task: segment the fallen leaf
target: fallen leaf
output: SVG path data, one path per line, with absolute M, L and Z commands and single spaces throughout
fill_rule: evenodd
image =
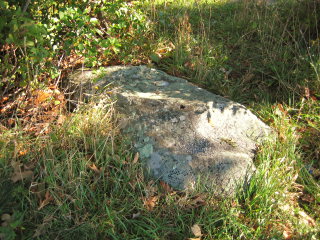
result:
M 136 164 L 138 162 L 139 158 L 139 152 L 137 152 L 134 157 L 133 162 L 133 164 Z
M 192 70 L 195 68 L 195 64 L 190 61 L 187 61 L 184 65 L 184 67 L 188 68 Z
M 11 179 L 14 183 L 21 180 L 25 179 L 30 178 L 33 176 L 33 170 L 32 172 L 31 167 L 24 166 L 24 165 L 17 161 L 13 161 L 12 160 L 11 165 L 14 171 L 12 175 Z
M 63 115 L 59 115 L 57 122 L 58 125 L 60 125 L 64 123 L 66 119 L 67 118 Z
M 255 76 L 253 73 L 249 72 L 247 72 L 243 77 L 243 82 L 250 82 Z
M 305 89 L 305 96 L 308 100 L 310 97 L 310 89 L 307 87 L 305 87 L 304 91 Z
M 16 161 L 11 161 L 11 165 L 14 171 L 15 172 L 19 172 L 20 171 L 20 167 L 22 164 L 20 162 Z M 17 149 L 17 146 L 14 148 Z M 16 153 L 15 153 L 16 156 L 18 154 Z M 17 150 L 15 151 L 17 152 Z M 15 144 L 16 146 L 16 143 Z
M 152 180 L 151 179 L 145 187 L 145 193 L 147 198 L 151 196 L 153 196 L 157 195 L 157 190 L 158 190 L 155 185 L 155 182 Z
M 304 194 L 299 198 L 303 201 L 306 202 L 311 203 L 315 201 L 315 199 L 312 195 L 308 194 Z
M 16 121 L 12 118 L 9 118 L 7 121 L 7 122 L 9 126 L 13 126 L 14 125 Z
M 144 199 L 144 205 L 147 209 L 149 211 L 153 210 L 153 209 L 156 205 L 158 200 L 158 196 L 154 196 Z
M 42 201 L 40 201 L 40 206 L 39 204 L 38 210 L 40 210 L 47 205 L 53 200 L 53 198 L 50 194 L 49 190 L 47 190 L 45 195 L 45 199 Z
M 18 152 L 18 156 L 22 156 L 26 155 L 28 151 L 26 150 L 21 150 Z
M 282 104 L 279 104 L 276 106 L 271 107 L 274 109 L 274 114 L 280 117 L 282 117 L 287 116 L 287 112 L 288 113 L 284 108 Z
M 99 170 L 98 168 L 93 162 L 92 165 L 89 165 L 89 168 L 95 172 L 97 174 L 101 174 L 101 167 Z
M 10 98 L 6 97 L 4 97 L 0 100 L 0 104 L 1 104 L 8 100 Z
M 201 240 L 201 238 L 199 237 L 195 238 L 188 238 L 188 240 Z
M 1 222 L 2 220 L 1 226 L 4 227 L 8 226 L 10 224 L 11 220 L 11 215 L 7 214 L 2 214 L 1 217 Z
M 301 222 L 307 225 L 309 225 L 313 227 L 316 225 L 315 220 L 313 219 L 307 214 L 303 211 L 299 211 L 298 214 L 300 217 Z
M 285 240 L 293 239 L 292 238 L 293 232 L 292 231 L 289 227 L 285 226 L 284 227 L 283 236 Z
M 50 203 L 53 199 L 53 198 L 50 194 L 49 190 L 48 189 L 46 193 L 43 201 L 40 201 L 40 206 L 39 204 L 38 210 L 42 209 L 44 207 Z
M 14 172 L 14 173 L 11 178 L 11 179 L 14 183 L 21 180 L 31 178 L 33 175 L 33 171 L 27 170 L 28 171 Z
M 11 215 L 9 214 L 2 214 L 1 217 L 1 221 L 5 223 L 10 223 L 11 219 Z
M 173 190 L 168 184 L 163 181 L 160 181 L 160 183 L 161 187 L 165 190 L 164 191 L 169 193 L 173 192 Z
M 206 205 L 206 201 L 201 198 L 201 196 L 197 196 L 196 198 L 192 200 L 190 205 L 189 208 L 196 208 Z
M 231 205 L 233 208 L 240 207 L 239 203 L 237 201 L 233 201 L 232 200 Z
M 299 218 L 299 220 L 300 224 L 309 225 L 314 227 L 316 225 L 315 220 L 311 218 L 308 214 L 301 210 L 297 213 L 295 215 L 295 212 L 293 206 L 289 205 L 290 204 L 286 204 L 281 206 L 280 207 L 281 210 L 286 212 L 295 217 Z
M 201 237 L 202 235 L 200 226 L 198 224 L 194 224 L 191 228 L 191 230 L 195 237 Z
M 285 117 L 287 115 L 287 111 L 285 111 L 283 105 L 282 104 L 278 104 L 278 108 L 284 115 Z
M 42 103 L 46 101 L 51 97 L 52 93 L 51 93 L 47 91 L 41 90 L 37 90 L 39 91 L 35 91 L 34 93 L 36 97 L 35 102 L 36 105 Z

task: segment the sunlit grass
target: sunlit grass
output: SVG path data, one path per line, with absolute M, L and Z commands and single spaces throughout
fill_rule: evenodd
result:
M 280 237 L 288 227 L 295 236 L 317 237 L 317 228 L 299 222 L 299 217 L 285 207 L 289 204 L 299 211 L 298 197 L 303 189 L 297 187 L 296 181 L 299 175 L 304 179 L 311 179 L 300 174 L 299 155 L 296 148 L 298 138 L 289 120 L 275 109 L 263 114 L 272 118 L 272 126 L 276 129 L 281 129 L 276 139 L 271 139 L 263 145 L 256 158 L 257 171 L 245 191 L 240 191 L 235 198 L 225 199 L 217 198 L 214 193 L 204 188 L 192 193 L 178 192 L 165 188 L 160 184 L 144 177 L 141 162 L 134 162 L 134 153 L 129 140 L 120 135 L 116 127 L 116 117 L 113 110 L 113 103 L 108 100 L 103 102 L 90 104 L 80 109 L 61 126 L 54 129 L 48 137 L 35 142 L 33 148 L 39 150 L 29 152 L 25 155 L 13 158 L 14 147 L 10 150 L 9 146 L 14 142 L 14 138 L 1 138 L 2 147 L 1 153 L 8 153 L 1 158 L 6 161 L 6 173 L 1 175 L 1 183 L 11 189 L 2 201 L 1 213 L 22 214 L 23 218 L 13 230 L 18 237 L 24 238 L 39 237 L 39 239 L 67 239 L 74 238 L 85 239 L 100 238 L 123 239 L 182 239 L 194 237 L 191 228 L 195 223 L 200 226 L 204 239 L 223 239 L 246 238 L 255 239 Z M 31 160 L 35 162 L 33 180 L 24 179 L 14 184 L 7 180 L 11 175 L 10 161 L 20 161 L 26 163 Z M 25 143 L 21 137 L 21 147 Z M 154 204 L 149 203 L 154 200 Z
M 175 191 L 144 176 L 141 161 L 134 161 L 135 153 L 129 138 L 122 135 L 117 126 L 117 116 L 114 111 L 113 102 L 109 99 L 90 103 L 69 116 L 62 125 L 55 126 L 49 135 L 31 138 L 18 126 L 2 133 L 0 137 L 0 215 L 8 214 L 12 219 L 0 228 L 8 239 L 182 239 L 195 238 L 191 228 L 195 223 L 200 227 L 203 239 L 289 239 L 319 239 L 319 216 L 320 190 L 319 181 L 311 170 L 319 168 L 319 80 L 318 67 L 319 47 L 315 41 L 319 36 L 301 35 L 300 30 L 306 30 L 299 12 L 295 12 L 296 1 L 280 1 L 278 6 L 252 5 L 249 0 L 242 4 L 225 1 L 159 1 L 144 2 L 152 23 L 154 38 L 149 41 L 154 50 L 151 64 L 172 74 L 186 78 L 214 92 L 247 105 L 264 121 L 274 129 L 274 137 L 260 146 L 255 161 L 257 169 L 248 186 L 233 198 L 220 199 L 209 190 L 199 187 L 198 191 L 192 193 Z M 32 170 L 33 176 L 13 183 L 11 179 L 14 169 L 13 162 L 19 162 L 21 171 Z

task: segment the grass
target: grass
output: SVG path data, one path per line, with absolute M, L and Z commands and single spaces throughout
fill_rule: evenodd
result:
M 153 65 L 177 76 L 184 77 L 209 90 L 245 104 L 274 129 L 277 137 L 260 146 L 255 162 L 257 170 L 249 186 L 231 199 L 219 199 L 206 189 L 200 189 L 192 193 L 174 191 L 163 184 L 145 178 L 141 163 L 135 160 L 135 154 L 129 139 L 121 135 L 116 126 L 117 120 L 112 101 L 108 99 L 98 102 L 92 102 L 69 115 L 63 124 L 52 125 L 52 133 L 35 137 L 29 136 L 19 126 L 2 132 L 0 139 L 0 214 L 3 218 L 0 238 L 11 239 L 197 239 L 190 228 L 196 224 L 200 227 L 203 239 L 320 239 L 320 214 L 319 159 L 320 116 L 319 93 L 320 52 L 319 35 L 319 1 L 281 1 L 276 5 L 254 4 L 248 0 L 243 3 L 229 3 L 225 1 L 171 1 L 149 0 L 143 4 L 152 22 L 150 45 L 154 52 L 147 52 Z M 33 172 L 13 183 L 12 176 L 28 172 Z
M 300 4 L 295 1 L 282 1 L 276 6 L 253 5 L 249 0 L 242 4 L 227 3 L 223 1 L 188 1 L 188 4 L 183 1 L 154 1 L 155 21 L 159 22 L 156 31 L 161 36 L 160 41 L 171 42 L 175 49 L 170 53 L 166 53 L 158 62 L 159 67 L 182 76 L 186 76 L 207 88 L 221 94 L 240 101 L 257 101 L 265 100 L 267 95 L 269 100 L 287 100 L 299 91 L 299 87 L 304 86 L 309 81 L 315 81 L 307 84 L 318 87 L 319 78 L 309 79 L 314 73 L 312 65 L 318 61 L 319 46 L 310 44 L 318 38 L 314 36 L 309 36 L 316 26 L 308 25 L 306 21 L 312 21 L 313 11 L 308 10 L 314 6 L 305 2 Z M 307 11 L 312 16 L 306 16 L 295 8 Z M 265 96 L 260 96 L 263 91 Z

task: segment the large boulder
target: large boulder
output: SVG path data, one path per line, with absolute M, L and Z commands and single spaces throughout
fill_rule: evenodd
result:
M 112 94 L 117 100 L 116 109 L 123 116 L 120 125 L 124 133 L 129 134 L 133 137 L 135 149 L 140 153 L 140 158 L 147 172 L 156 179 L 160 179 L 166 182 L 174 188 L 183 190 L 188 189 L 193 189 L 198 185 L 204 186 L 219 195 L 229 195 L 234 193 L 237 187 L 248 181 L 254 169 L 253 159 L 257 145 L 261 143 L 270 132 L 270 128 L 261 121 L 250 111 L 242 105 L 216 95 L 194 85 L 183 79 L 171 76 L 161 71 L 143 66 L 117 66 L 104 69 L 98 80 L 90 85 L 89 89 L 103 89 L 104 86 L 112 84 Z M 88 80 L 98 76 L 90 71 L 76 73 L 73 78 L 74 82 L 81 80 L 88 90 Z

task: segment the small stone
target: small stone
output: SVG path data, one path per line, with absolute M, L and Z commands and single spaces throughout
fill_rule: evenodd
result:
M 183 115 L 179 117 L 180 121 L 185 121 L 186 119 L 187 118 Z
M 176 118 L 172 118 L 171 121 L 173 123 L 177 123 L 178 121 L 178 119 Z

